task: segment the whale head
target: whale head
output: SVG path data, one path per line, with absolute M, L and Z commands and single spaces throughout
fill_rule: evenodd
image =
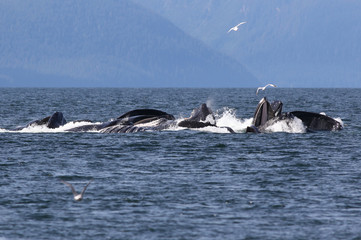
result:
M 62 113 L 60 112 L 56 112 L 52 115 L 51 115 L 46 125 L 49 128 L 57 128 L 66 124 L 67 122 L 64 117 Z
M 178 126 L 182 127 L 193 128 L 202 128 L 208 126 L 215 126 L 216 123 L 215 118 L 212 111 L 207 105 L 203 103 L 201 106 L 193 110 L 190 117 L 183 120 L 178 123 Z
M 253 120 L 252 124 L 256 127 L 263 125 L 269 120 L 273 118 L 281 116 L 283 103 L 280 101 L 276 101 L 271 104 L 268 101 L 265 96 L 264 98 L 262 98 L 258 105 L 254 114 Z
M 215 123 L 215 118 L 211 109 L 204 103 L 200 106 L 201 107 L 196 108 L 192 111 L 191 116 L 185 120 L 189 121 L 193 121 L 197 122 L 204 121 L 202 122 L 207 121 L 213 124 Z

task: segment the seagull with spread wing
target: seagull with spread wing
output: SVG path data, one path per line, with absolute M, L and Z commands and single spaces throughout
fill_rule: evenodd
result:
M 232 31 L 238 31 L 240 25 L 242 25 L 246 23 L 247 22 L 242 22 L 233 27 L 229 29 L 228 33 Z
M 83 198 L 84 193 L 88 186 L 93 180 L 94 179 L 91 179 L 86 186 L 85 186 L 80 194 L 77 193 L 72 185 L 72 184 L 69 183 L 65 181 L 61 180 L 61 182 L 70 187 L 74 196 L 74 200 L 79 201 L 81 201 Z
M 263 91 L 269 86 L 276 87 L 276 85 L 272 84 L 267 84 L 267 85 L 263 87 L 259 87 L 256 92 L 256 95 L 258 95 L 258 93 L 261 89 Z

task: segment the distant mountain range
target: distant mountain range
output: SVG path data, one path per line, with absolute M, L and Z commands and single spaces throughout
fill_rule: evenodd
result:
M 71 0 L 53 1 L 43 0 L 32 1 L 14 0 L 2 0 L 0 6 L 0 87 L 254 87 L 260 84 L 256 78 L 238 61 L 229 56 L 224 49 L 218 50 L 205 44 L 201 38 L 197 39 L 190 36 L 177 26 L 155 12 L 139 5 L 129 0 L 118 1 L 84 0 L 75 1 Z
M 284 87 L 361 87 L 361 1 L 353 0 L 312 0 L 292 1 L 278 0 L 266 1 L 244 0 L 224 0 L 220 1 L 208 0 L 184 0 L 180 1 L 158 0 L 133 0 L 139 4 L 167 18 L 189 35 L 202 41 L 212 48 L 236 59 L 250 70 L 257 77 L 263 82 L 272 82 Z M 229 29 L 242 21 L 247 21 L 237 32 L 226 33 Z

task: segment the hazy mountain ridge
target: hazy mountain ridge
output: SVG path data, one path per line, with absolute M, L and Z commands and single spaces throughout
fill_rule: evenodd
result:
M 107 86 L 130 87 L 238 87 L 257 86 L 255 78 L 240 64 L 229 57 L 212 50 L 201 42 L 188 36 L 174 25 L 163 18 L 144 8 L 130 1 L 109 1 L 105 2 L 97 0 L 87 1 L 47 1 L 43 0 L 33 1 L 15 1 L 0 1 L 0 24 L 0 49 L 2 53 L 0 57 L 0 86 L 48 86 Z
M 233 57 L 243 64 L 262 81 L 270 81 L 278 83 L 282 86 L 326 87 L 361 87 L 361 46 L 359 42 L 361 38 L 361 2 L 353 0 L 317 1 L 308 0 L 298 1 L 275 0 L 269 1 L 237 0 L 211 1 L 190 0 L 180 1 L 154 0 L 146 1 L 134 0 L 137 2 L 169 19 L 175 24 L 192 36 L 201 40 L 211 47 Z M 227 33 L 228 29 L 242 21 L 247 21 L 238 32 Z

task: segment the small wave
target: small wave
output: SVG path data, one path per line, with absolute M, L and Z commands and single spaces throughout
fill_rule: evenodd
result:
M 5 132 L 24 133 L 53 133 L 66 132 L 66 130 L 68 130 L 72 128 L 88 125 L 90 123 L 87 121 L 80 121 L 78 122 L 70 122 L 64 125 L 54 129 L 46 127 L 47 126 L 30 126 L 20 130 L 14 131 L 15 130 L 10 130 L 0 129 L 0 132 Z
M 66 124 L 63 126 L 59 127 L 59 132 L 65 132 L 67 130 L 77 127 L 79 127 L 91 124 L 101 124 L 101 122 L 94 122 L 96 123 L 92 122 L 91 123 L 88 121 L 78 121 L 74 122 L 70 122 Z M 86 131 L 89 132 L 99 132 L 96 130 L 92 130 L 90 131 Z
M 224 127 L 210 126 L 209 126 L 202 128 L 198 128 L 194 129 L 194 130 L 202 132 L 219 133 L 230 133 L 228 129 Z
M 27 127 L 17 131 L 13 131 L 15 132 L 22 133 L 42 133 L 53 132 L 57 131 L 58 133 L 58 129 L 52 129 L 45 126 L 30 126 L 28 127 Z
M 10 132 L 9 131 L 9 130 L 4 129 L 0 128 L 0 133 Z

